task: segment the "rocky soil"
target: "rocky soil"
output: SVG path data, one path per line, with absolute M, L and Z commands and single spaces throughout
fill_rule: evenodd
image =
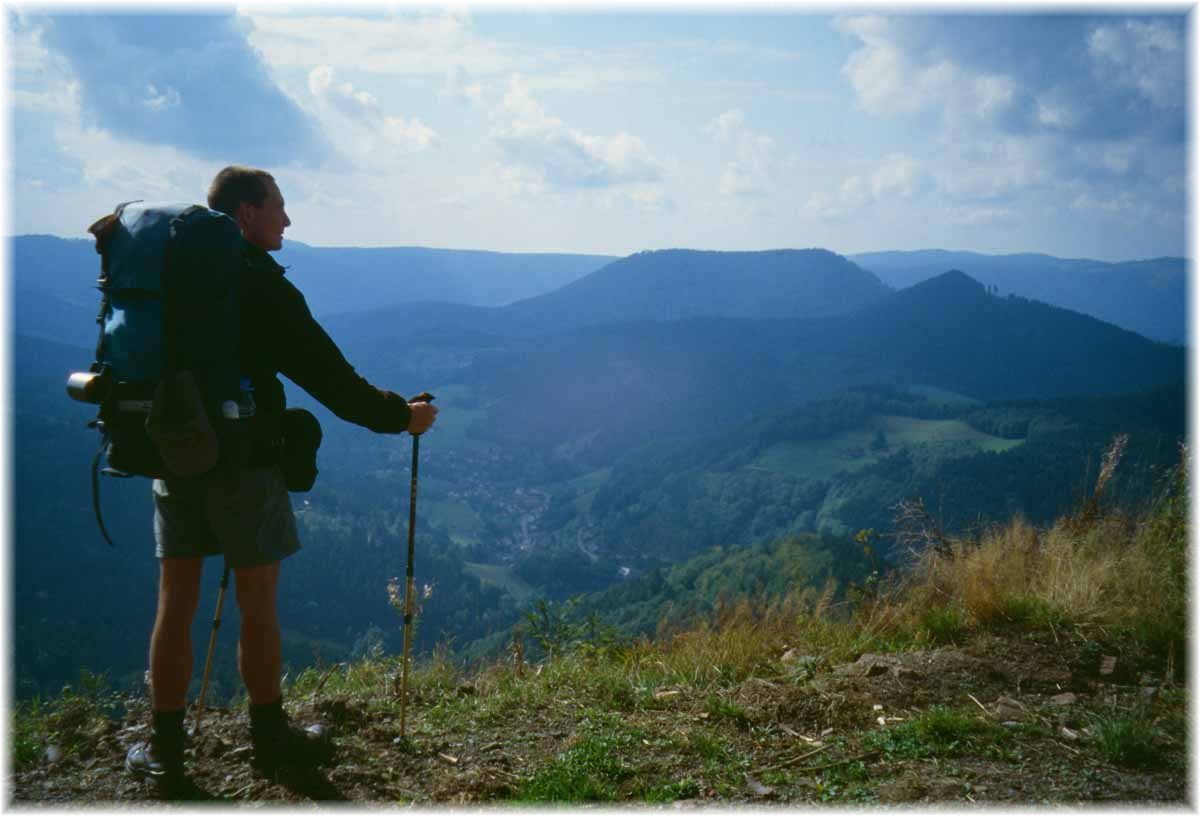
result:
M 639 703 L 610 704 L 565 693 L 551 704 L 508 708 L 503 716 L 473 716 L 496 688 L 470 679 L 448 690 L 418 692 L 409 698 L 407 739 L 400 739 L 398 707 L 340 694 L 309 694 L 286 703 L 294 723 L 322 722 L 335 738 L 340 761 L 322 772 L 269 780 L 251 770 L 247 717 L 242 710 L 211 708 L 188 751 L 190 783 L 185 790 L 163 791 L 127 776 L 122 763 L 128 746 L 148 735 L 146 701 L 132 701 L 123 719 L 102 721 L 65 752 L 50 738 L 41 757 L 17 767 L 9 781 L 10 805 L 117 804 L 121 807 L 176 798 L 240 802 L 348 801 L 365 804 L 473 804 L 536 799 L 531 783 L 572 765 L 587 740 L 608 739 L 616 765 L 595 771 L 612 800 L 628 802 L 675 802 L 675 806 L 840 803 L 1187 803 L 1187 691 L 1106 655 L 1086 653 L 1048 640 L 986 635 L 964 646 L 863 657 L 835 667 L 792 650 L 779 657 L 779 670 L 768 678 L 752 678 L 715 692 L 679 686 L 644 690 Z M 1152 738 L 1153 762 L 1119 761 L 1103 746 L 1102 723 L 1123 712 L 1142 712 Z M 954 712 L 956 726 L 938 725 L 937 712 Z

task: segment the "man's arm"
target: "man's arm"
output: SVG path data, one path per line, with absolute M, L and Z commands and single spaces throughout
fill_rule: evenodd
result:
M 280 371 L 341 418 L 380 433 L 423 432 L 432 424 L 437 409 L 426 403 L 415 403 L 412 407 L 401 395 L 373 386 L 356 372 L 337 346 L 311 314 L 302 293 L 288 281 L 280 278 L 276 301 L 278 324 L 286 335 L 280 338 Z

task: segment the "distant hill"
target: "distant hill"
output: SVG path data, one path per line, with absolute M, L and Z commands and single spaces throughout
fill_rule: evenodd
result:
M 1187 259 L 1171 257 L 1113 263 L 1083 259 L 1063 259 L 1041 254 L 991 255 L 940 250 L 926 250 L 909 252 L 891 251 L 850 255 L 850 259 L 895 288 L 905 288 L 953 269 L 959 269 L 989 287 L 998 287 L 998 294 L 1015 294 L 1088 314 L 1156 340 L 1184 345 L 1187 338 Z
M 539 253 L 505 253 L 484 251 L 435 249 L 416 247 L 359 248 L 349 247 L 313 247 L 289 241 L 274 257 L 287 268 L 289 277 L 303 292 L 317 314 L 359 311 L 395 303 L 419 301 L 439 301 L 480 306 L 499 306 L 560 288 L 614 260 L 612 256 Z
M 485 308 L 443 303 L 412 303 L 380 309 L 371 315 L 336 317 L 330 322 L 331 332 L 342 327 L 351 332 L 364 332 L 372 325 L 384 333 L 446 332 L 461 328 L 500 336 L 525 337 L 565 333 L 588 327 L 637 322 L 669 322 L 692 318 L 772 319 L 817 317 L 844 314 L 885 297 L 892 291 L 872 275 L 838 255 L 823 249 L 750 252 L 718 252 L 683 250 L 643 252 L 617 260 L 564 287 L 499 308 Z
M 433 300 L 484 306 L 501 305 L 558 288 L 614 260 L 609 256 L 556 254 L 527 254 L 403 247 L 393 248 L 324 248 L 288 241 L 275 258 L 289 269 L 288 276 L 303 292 L 317 316 L 370 309 L 407 302 Z M 99 299 L 94 283 L 99 274 L 99 259 L 91 239 L 66 239 L 45 235 L 24 235 L 11 238 L 13 290 L 18 332 L 23 335 L 94 347 L 96 336 L 94 320 Z
M 872 274 L 830 251 L 818 249 L 753 252 L 710 252 L 678 249 L 639 253 L 614 262 L 558 290 L 511 305 L 507 311 L 521 323 L 551 330 L 609 323 L 645 320 L 676 320 L 693 317 L 782 318 L 814 317 L 845 313 L 886 296 L 889 290 Z

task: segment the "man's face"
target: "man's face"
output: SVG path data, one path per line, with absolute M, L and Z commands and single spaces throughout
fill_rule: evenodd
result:
M 244 238 L 250 243 L 266 251 L 279 250 L 282 246 L 283 231 L 291 223 L 285 211 L 283 198 L 276 184 L 270 181 L 263 180 L 267 190 L 267 195 L 259 206 L 247 204 L 241 205 L 237 219 Z

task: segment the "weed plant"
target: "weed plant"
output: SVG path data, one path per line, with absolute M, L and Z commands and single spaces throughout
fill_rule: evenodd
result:
M 1166 755 L 1161 749 L 1162 732 L 1145 708 L 1140 707 L 1130 711 L 1113 711 L 1093 716 L 1090 728 L 1102 757 L 1111 763 L 1131 768 L 1146 769 L 1160 767 L 1166 763 Z

